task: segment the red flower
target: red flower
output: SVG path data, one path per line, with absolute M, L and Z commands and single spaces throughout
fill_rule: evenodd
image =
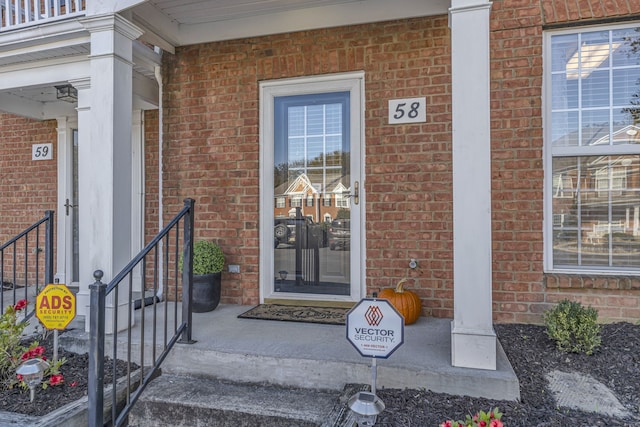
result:
M 64 382 L 63 375 L 61 374 L 54 374 L 53 376 L 52 374 L 49 380 L 49 384 L 52 386 L 54 386 L 62 384 Z
M 481 421 L 478 421 L 478 426 L 481 427 L 487 427 L 487 422 L 483 420 L 479 420 Z
M 16 376 L 18 380 L 18 381 L 22 382 L 23 380 L 23 376 L 21 374 L 17 374 Z
M 491 421 L 490 426 L 491 427 L 503 427 L 503 423 L 499 420 L 494 419 L 494 420 Z
M 22 354 L 21 358 L 23 361 L 34 358 L 41 358 L 41 359 L 46 361 L 46 357 L 44 356 L 45 348 L 42 346 L 38 346 L 28 351 L 27 351 Z
M 23 309 L 27 306 L 27 300 L 25 299 L 21 299 L 23 300 L 20 300 L 15 304 L 14 309 L 15 311 L 19 311 Z

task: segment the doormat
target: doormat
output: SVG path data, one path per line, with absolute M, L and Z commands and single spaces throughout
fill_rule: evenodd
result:
M 339 325 L 344 325 L 346 322 L 346 315 L 350 309 L 348 308 L 326 307 L 316 307 L 273 304 L 261 304 L 237 316 L 240 318 L 287 321 Z

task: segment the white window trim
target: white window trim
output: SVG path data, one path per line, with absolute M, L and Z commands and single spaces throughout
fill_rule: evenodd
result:
M 364 163 L 364 115 L 365 111 L 364 88 L 364 71 L 306 77 L 282 79 L 260 82 L 260 127 L 259 131 L 260 145 L 260 207 L 272 207 L 274 195 L 272 166 L 274 162 L 273 143 L 274 125 L 273 104 L 275 97 L 315 93 L 319 94 L 346 91 L 351 93 L 350 101 L 351 121 L 350 130 L 351 150 L 351 171 L 352 179 L 359 180 L 361 189 L 365 188 Z M 352 241 L 358 243 L 360 250 L 351 250 L 351 288 L 350 296 L 331 296 L 330 299 L 338 301 L 358 301 L 366 295 L 366 273 L 365 250 L 366 246 L 364 230 L 365 219 L 366 193 L 361 190 L 359 204 L 351 206 L 352 218 L 358 218 L 363 227 L 351 228 Z M 260 267 L 260 302 L 275 296 L 271 291 L 274 274 L 273 249 L 273 226 L 262 226 L 259 233 L 261 256 L 259 261 Z M 261 208 L 260 213 L 260 224 L 273 224 L 273 213 L 271 208 Z M 309 297 L 304 294 L 297 294 L 301 300 Z M 266 165 L 270 165 L 270 170 L 266 170 Z
M 606 270 L 595 267 L 571 268 L 553 268 L 553 261 L 553 174 L 552 163 L 554 157 L 581 156 L 597 156 L 636 155 L 640 154 L 640 146 L 628 144 L 626 145 L 578 147 L 558 147 L 552 148 L 547 142 L 552 140 L 551 129 L 552 84 L 551 79 L 551 38 L 558 35 L 579 33 L 602 30 L 613 30 L 640 27 L 640 21 L 622 24 L 598 25 L 547 31 L 543 35 L 543 81 L 542 102 L 543 142 L 544 185 L 543 208 L 543 272 L 548 273 L 554 273 L 584 275 L 615 275 L 640 276 L 640 270 L 616 270 L 612 268 Z

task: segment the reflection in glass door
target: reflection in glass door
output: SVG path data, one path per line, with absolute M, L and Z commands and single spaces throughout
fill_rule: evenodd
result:
M 273 289 L 275 293 L 295 293 L 349 296 L 351 292 L 351 205 L 355 199 L 357 189 L 351 189 L 350 102 L 350 91 L 341 92 L 274 97 L 274 197 L 273 201 L 274 223 L 274 278 Z

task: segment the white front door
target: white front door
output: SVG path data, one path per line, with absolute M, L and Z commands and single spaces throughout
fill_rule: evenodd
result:
M 363 239 L 364 209 L 362 170 L 363 148 L 362 134 L 363 112 L 362 104 L 363 88 L 363 73 L 346 74 L 265 82 L 261 86 L 261 301 L 269 299 L 321 300 L 330 301 L 357 301 L 365 295 Z
M 63 118 L 58 119 L 58 200 L 56 213 L 57 223 L 57 259 L 55 278 L 57 282 L 77 287 L 79 280 L 79 248 L 78 207 L 78 134 L 76 121 Z

